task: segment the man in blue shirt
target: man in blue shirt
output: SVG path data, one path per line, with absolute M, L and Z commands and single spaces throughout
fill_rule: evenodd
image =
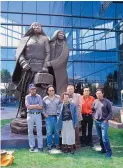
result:
M 59 108 L 60 100 L 60 96 L 55 94 L 55 90 L 53 86 L 51 85 L 48 86 L 46 91 L 48 96 L 45 96 L 43 99 L 44 106 L 43 113 L 45 115 L 46 119 L 46 125 L 47 139 L 47 143 L 48 149 L 50 152 L 52 145 L 52 136 L 54 132 L 54 138 L 56 149 L 57 149 L 61 148 L 59 146 L 59 133 L 56 127 L 57 123 L 57 117 L 59 114 Z
M 95 123 L 97 131 L 97 133 L 100 139 L 100 145 L 102 149 L 101 148 L 101 153 L 106 153 L 106 157 L 110 158 L 112 155 L 112 150 L 111 148 L 109 139 L 108 134 L 108 129 L 109 125 L 108 121 L 112 119 L 112 107 L 111 102 L 107 99 L 103 97 L 103 91 L 100 89 L 99 88 L 96 92 L 97 99 L 93 102 L 92 108 L 93 112 L 93 116 Z
M 36 94 L 36 86 L 35 88 L 34 84 L 30 84 L 29 87 L 29 93 L 25 98 L 25 104 L 27 108 L 27 115 L 28 131 L 28 135 L 30 150 L 31 152 L 34 151 L 35 147 L 35 138 L 33 132 L 34 123 L 35 123 L 37 131 L 38 150 L 39 151 L 43 151 L 43 146 L 42 129 L 42 118 L 41 114 L 43 109 L 43 103 L 42 99 L 40 95 Z

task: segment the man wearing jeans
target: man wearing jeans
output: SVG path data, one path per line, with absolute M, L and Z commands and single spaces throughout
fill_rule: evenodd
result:
M 48 96 L 46 96 L 43 98 L 44 108 L 43 112 L 46 117 L 46 126 L 47 138 L 47 142 L 48 150 L 51 150 L 52 144 L 52 135 L 54 132 L 54 137 L 56 149 L 59 149 L 59 135 L 58 131 L 56 127 L 57 123 L 57 117 L 59 112 L 60 96 L 55 94 L 55 90 L 53 86 L 49 85 L 51 86 L 48 86 L 46 91 Z
M 108 133 L 108 126 L 109 128 L 108 120 L 112 119 L 112 108 L 111 103 L 108 99 L 104 98 L 103 97 L 103 91 L 100 89 L 99 88 L 96 92 L 97 99 L 93 102 L 92 108 L 93 112 L 93 116 L 94 118 L 97 131 L 98 135 L 100 139 L 100 143 L 102 150 L 101 148 L 101 153 L 106 153 L 106 157 L 110 158 L 112 156 L 112 152 L 109 140 Z
M 25 98 L 25 104 L 27 108 L 27 115 L 28 131 L 28 135 L 30 150 L 30 152 L 33 152 L 35 148 L 35 138 L 33 132 L 34 123 L 36 124 L 37 134 L 38 147 L 38 151 L 43 151 L 43 147 L 42 130 L 42 118 L 41 114 L 43 107 L 43 103 L 42 99 L 40 95 L 36 94 L 36 86 L 35 88 L 34 84 L 30 84 L 29 87 L 29 92 L 30 92 Z

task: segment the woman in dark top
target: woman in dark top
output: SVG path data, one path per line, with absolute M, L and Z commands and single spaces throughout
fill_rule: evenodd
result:
M 62 143 L 65 147 L 65 152 L 68 152 L 68 147 L 70 150 L 71 154 L 74 154 L 74 150 L 73 146 L 75 143 L 75 128 L 77 127 L 78 123 L 77 109 L 75 105 L 72 103 L 70 103 L 69 98 L 69 94 L 65 92 L 62 96 L 63 102 L 61 105 L 60 111 L 60 115 L 58 121 L 58 130 L 61 131 L 62 135 Z

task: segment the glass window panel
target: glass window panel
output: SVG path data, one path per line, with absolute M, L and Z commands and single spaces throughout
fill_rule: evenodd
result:
M 64 2 L 60 1 L 50 1 L 50 13 L 53 14 L 63 14 L 64 12 Z
M 81 60 L 84 61 L 90 61 L 88 62 L 92 61 L 93 63 L 94 59 L 94 53 L 96 52 L 90 51 L 86 50 L 88 51 L 84 50 L 86 51 L 80 51 L 82 52 L 81 56 Z
M 1 69 L 7 69 L 10 73 L 12 76 L 16 62 L 14 61 L 1 61 Z
M 9 0 L 8 5 L 7 7 L 9 12 L 22 12 L 22 1 L 10 1 Z
M 7 20 L 8 16 L 6 13 L 1 13 L 1 18 L 0 16 L 1 23 L 8 23 L 8 18 Z
M 15 23 L 13 24 L 20 23 L 21 25 L 22 18 L 21 20 L 22 16 L 21 14 L 8 14 L 8 19 L 9 23 Z
M 105 24 L 104 20 L 99 20 L 95 19 L 95 21 L 93 18 L 93 24 L 95 28 L 105 28 Z
M 121 15 L 123 11 L 123 3 L 116 3 L 116 18 L 121 18 Z
M 82 13 L 82 15 L 87 16 L 93 16 L 93 12 L 92 3 L 91 1 L 88 2 L 87 0 L 85 3 L 85 7 Z
M 16 12 L 22 12 L 22 2 L 20 1 L 5 1 L 1 3 L 1 7 L 2 11 Z
M 106 52 L 106 56 L 107 56 L 106 60 L 109 61 L 118 61 L 118 53 L 116 52 Z
M 115 32 L 111 32 L 107 34 L 106 37 L 106 46 L 107 50 L 114 49 L 116 49 L 116 39 Z
M 3 59 L 8 58 L 7 49 L 2 49 L 1 47 L 1 59 Z
M 45 13 L 49 14 L 50 12 L 50 2 L 46 1 L 37 1 L 37 13 L 43 13 L 41 14 Z
M 94 2 L 96 1 L 91 2 L 94 4 L 92 4 L 93 6 L 93 16 L 98 17 L 100 13 L 101 6 L 101 2 L 99 1 Z
M 69 50 L 69 56 L 68 61 L 72 61 L 73 59 L 73 52 Z
M 36 15 L 28 15 L 24 14 L 23 17 L 23 24 L 30 24 L 30 25 L 34 22 L 36 22 Z
M 71 14 L 72 13 L 71 8 L 72 10 L 71 6 L 72 2 L 70 1 L 65 1 L 64 4 L 64 13 L 67 14 Z
M 83 27 L 87 27 L 88 28 L 92 27 L 92 25 L 94 22 L 94 20 L 92 19 L 85 18 L 81 18 L 81 26 Z
M 105 39 L 103 40 L 99 40 L 98 42 L 94 43 L 94 47 L 99 50 L 105 50 L 106 48 L 105 43 Z
M 48 16 L 44 16 L 38 15 L 37 18 L 37 22 L 38 22 L 42 25 L 50 25 L 50 17 Z
M 72 16 L 73 14 L 76 15 L 80 15 L 81 6 L 81 2 L 77 1 L 72 1 Z
M 65 17 L 63 18 L 64 26 L 72 26 L 72 17 Z
M 23 25 L 22 30 L 23 35 L 25 35 L 28 30 L 29 30 L 30 26 L 24 26 Z
M 75 80 L 81 78 L 82 76 L 82 63 L 75 63 L 74 61 L 74 78 Z
M 74 51 L 73 49 L 73 60 L 77 61 L 75 60 L 80 61 L 81 61 L 82 55 L 81 56 L 81 51 L 79 51 L 75 49 Z
M 57 16 L 51 16 L 51 25 L 58 26 L 63 26 L 63 21 L 64 23 L 63 17 Z
M 67 36 L 67 41 L 69 48 L 73 49 L 71 48 L 73 48 L 72 45 L 73 47 L 72 35 L 72 31 L 70 31 Z
M 23 1 L 23 12 L 31 12 L 35 13 L 36 11 L 36 1 Z
M 111 18 L 109 17 L 114 18 L 115 18 L 115 13 L 116 3 L 112 3 L 105 11 L 103 15 L 103 17 L 106 17 Z
M 48 37 L 49 35 L 50 39 L 52 39 L 54 32 L 58 30 L 62 30 L 63 32 L 63 29 L 61 28 L 47 28 L 49 29 L 47 35 Z
M 67 68 L 68 78 L 69 82 L 73 82 L 73 63 L 72 62 L 68 62 L 67 64 Z
M 8 3 L 10 2 L 7 1 L 2 1 L 1 4 L 1 10 L 3 11 L 7 11 L 8 7 Z
M 7 26 L 1 26 L 1 34 L 7 34 Z
M 0 40 L 0 45 L 3 46 L 7 46 L 7 39 L 8 39 L 6 35 L 2 34 L 1 35 L 1 39 L 3 40 Z
M 112 29 L 116 23 L 113 22 L 115 21 L 109 20 L 104 20 L 105 28 L 110 29 Z
M 120 45 L 123 44 L 123 33 L 121 33 L 120 36 Z
M 14 60 L 15 59 L 15 55 L 16 49 L 2 48 L 1 51 L 1 58 L 4 59 L 9 59 L 7 60 L 12 59 Z
M 81 25 L 80 21 L 82 20 L 79 18 L 73 18 L 73 28 L 75 26 L 80 27 Z
M 5 31 L 2 31 L 6 34 L 2 34 L 1 38 L 2 36 L 2 38 L 1 42 L 2 46 L 13 46 L 13 47 L 18 45 L 19 42 L 21 38 L 22 34 L 21 32 L 22 30 L 21 26 L 2 26 L 2 29 Z
M 94 48 L 93 43 L 93 38 L 94 38 L 93 34 L 93 30 L 87 30 L 85 29 L 81 31 L 81 37 L 82 49 L 93 49 Z
M 106 61 L 107 59 L 107 52 L 99 52 L 95 51 L 94 53 L 95 61 Z

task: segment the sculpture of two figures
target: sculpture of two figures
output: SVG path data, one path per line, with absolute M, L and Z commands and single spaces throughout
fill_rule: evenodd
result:
M 28 86 L 30 83 L 34 83 L 37 87 L 37 93 L 44 97 L 46 92 L 45 92 L 47 85 L 52 84 L 53 84 L 56 90 L 56 93 L 60 95 L 65 91 L 68 83 L 68 79 L 66 67 L 69 54 L 69 50 L 67 44 L 65 35 L 63 31 L 56 31 L 53 36 L 53 37 L 50 41 L 44 32 L 40 24 L 36 22 L 35 22 L 31 25 L 29 30 L 21 40 L 16 52 L 16 66 L 12 77 L 12 81 L 17 87 L 17 91 L 19 91 L 20 101 L 19 111 L 17 112 L 20 112 L 21 118 L 26 118 L 25 97 L 27 93 L 28 95 Z

